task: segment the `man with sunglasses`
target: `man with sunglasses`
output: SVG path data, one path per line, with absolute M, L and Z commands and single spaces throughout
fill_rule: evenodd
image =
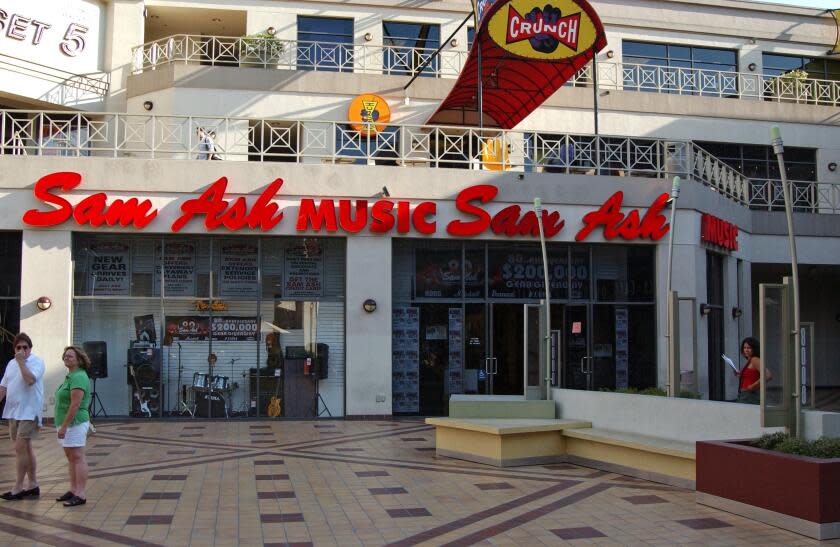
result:
M 45 370 L 45 365 L 42 359 L 32 354 L 32 342 L 29 336 L 21 332 L 14 339 L 15 357 L 8 364 L 0 385 L 0 400 L 7 399 L 2 417 L 9 421 L 10 436 L 14 445 L 17 461 L 17 472 L 16 483 L 11 491 L 0 494 L 0 498 L 10 501 L 20 500 L 26 497 L 38 497 L 40 493 L 36 476 L 36 461 L 31 440 L 38 439 L 44 396 L 43 378 Z M 29 479 L 28 488 L 24 488 L 24 480 L 27 475 Z

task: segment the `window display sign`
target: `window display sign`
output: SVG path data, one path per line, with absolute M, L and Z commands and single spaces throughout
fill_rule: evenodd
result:
M 220 288 L 220 295 L 226 297 L 235 297 L 239 296 L 252 297 L 258 294 L 257 278 L 257 268 L 258 250 L 255 244 L 238 242 L 236 243 L 225 243 L 221 245 Z
M 323 295 L 324 277 L 323 250 L 318 246 L 302 245 L 287 249 L 285 255 L 284 281 L 283 296 L 287 298 L 299 298 L 318 297 Z
M 413 307 L 402 307 L 394 306 L 392 314 L 392 402 L 393 412 L 402 413 L 419 412 L 419 308 Z
M 626 388 L 629 384 L 628 372 L 629 370 L 629 332 L 628 309 L 625 307 L 619 307 L 615 309 L 615 339 L 616 343 L 615 360 L 615 384 L 617 389 Z
M 163 251 L 164 274 L 165 280 L 165 295 L 170 297 L 177 296 L 195 296 L 195 244 L 187 242 L 167 242 Z M 161 246 L 156 244 L 155 257 L 154 296 L 160 295 L 161 259 Z
M 211 320 L 213 341 L 256 341 L 258 332 L 258 321 L 256 317 L 215 316 Z
M 435 250 L 417 249 L 415 253 L 416 276 L 415 281 L 415 293 L 417 298 L 460 298 L 462 294 L 462 274 L 465 278 L 466 290 L 466 298 L 473 298 L 482 296 L 484 280 L 484 266 L 482 262 L 472 260 L 468 257 L 464 262 L 465 267 L 461 268 L 462 256 L 460 249 L 446 250 Z
M 489 297 L 494 298 L 510 298 L 537 299 L 545 297 L 544 274 L 542 263 L 542 257 L 539 249 L 524 249 L 513 251 L 498 249 L 491 249 L 489 253 Z M 565 297 L 568 281 L 567 260 L 565 253 L 561 255 L 549 255 L 549 277 L 553 299 Z M 577 273 L 576 269 L 572 274 L 574 280 Z
M 459 307 L 457 308 L 449 308 L 448 312 L 449 326 L 449 348 L 448 371 L 448 394 L 460 394 L 464 392 L 463 338 L 463 309 Z
M 212 324 L 212 336 L 214 341 L 255 341 L 258 333 L 258 322 L 256 317 L 216 316 L 212 317 L 206 316 L 166 316 L 166 339 L 163 345 L 170 345 L 172 340 L 181 341 L 204 341 L 210 339 Z
M 128 244 L 116 241 L 102 241 L 93 243 L 89 246 L 90 256 L 88 266 L 88 287 L 90 287 L 90 294 L 96 296 L 128 296 L 130 292 L 130 248 Z

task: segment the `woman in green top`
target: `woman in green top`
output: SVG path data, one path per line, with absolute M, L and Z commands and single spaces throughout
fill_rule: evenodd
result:
M 90 366 L 90 359 L 81 348 L 74 346 L 67 346 L 63 354 L 63 361 L 68 370 L 65 380 L 58 388 L 55 395 L 55 420 L 58 439 L 63 448 L 68 461 L 70 480 L 70 490 L 56 500 L 64 502 L 65 508 L 86 504 L 85 490 L 88 472 L 84 449 L 90 422 L 89 410 L 91 395 L 89 378 L 87 372 Z

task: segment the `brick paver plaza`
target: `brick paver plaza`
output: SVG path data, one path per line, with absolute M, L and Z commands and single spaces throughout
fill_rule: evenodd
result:
M 39 499 L 0 503 L 0 545 L 331 545 L 645 545 L 811 545 L 819 542 L 694 503 L 694 492 L 568 464 L 502 469 L 435 457 L 433 429 L 417 421 L 136 422 L 102 423 L 86 449 L 91 467 L 87 505 L 69 509 L 52 500 L 67 490 L 66 463 L 51 428 L 45 428 L 36 446 L 42 495 Z M 1 425 L 0 489 L 9 490 L 14 474 L 14 458 L 6 426 Z

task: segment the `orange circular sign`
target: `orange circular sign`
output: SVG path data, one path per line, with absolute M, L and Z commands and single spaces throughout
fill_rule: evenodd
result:
M 373 136 L 382 131 L 386 128 L 391 116 L 390 108 L 386 101 L 380 96 L 373 94 L 364 94 L 355 98 L 351 103 L 348 110 L 348 120 L 350 121 L 351 128 L 361 133 Z

